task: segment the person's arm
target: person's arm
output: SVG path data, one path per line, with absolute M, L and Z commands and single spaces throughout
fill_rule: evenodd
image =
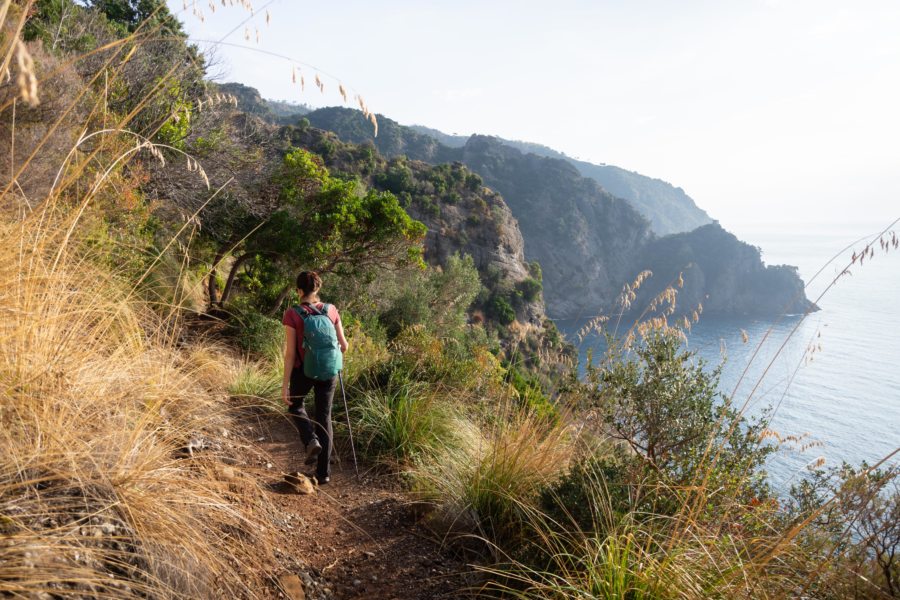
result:
M 336 325 L 336 329 L 337 337 L 341 351 L 345 353 L 348 349 L 349 345 L 345 337 L 344 332 L 340 318 L 339 317 L 335 325 Z
M 283 355 L 284 357 L 284 368 L 282 386 L 282 397 L 285 403 L 290 404 L 290 380 L 292 371 L 295 363 L 297 348 L 296 342 L 297 338 L 296 329 L 288 325 L 285 325 L 285 343 Z

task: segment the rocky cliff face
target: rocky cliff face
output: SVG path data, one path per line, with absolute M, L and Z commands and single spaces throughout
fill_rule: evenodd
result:
M 431 263 L 445 265 L 449 256 L 456 254 L 472 256 L 484 283 L 490 284 L 494 281 L 508 292 L 530 277 L 525 255 L 525 243 L 517 221 L 499 194 L 480 185 L 475 189 L 467 188 L 449 201 L 445 198 L 435 210 L 435 205 L 417 200 L 417 195 L 407 209 L 410 215 L 428 226 L 425 244 L 426 257 Z M 523 299 L 517 309 L 520 321 L 540 326 L 545 316 L 543 302 L 538 297 L 532 300 Z M 432 167 L 419 161 L 408 163 L 417 181 L 428 181 Z M 460 163 L 451 166 L 451 171 L 465 169 Z
M 514 282 L 522 281 L 529 276 L 524 253 L 524 240 L 516 220 L 500 195 L 486 188 L 479 194 L 467 194 L 451 202 L 442 203 L 438 212 L 416 200 L 406 208 L 410 215 L 429 226 L 429 231 L 426 241 L 426 249 L 436 262 L 443 263 L 447 257 L 455 253 L 471 255 L 480 270 L 497 269 Z M 411 163 L 413 171 L 421 175 L 430 167 L 422 162 Z
M 806 297 L 803 285 L 795 266 L 764 266 L 757 248 L 740 241 L 715 222 L 688 233 L 669 236 L 653 240 L 643 248 L 635 267 L 650 269 L 654 276 L 643 284 L 636 304 L 643 306 L 655 295 L 678 280 L 680 273 L 684 283 L 678 294 L 679 311 L 691 311 L 701 303 L 705 312 L 732 315 L 761 316 L 783 314 L 797 314 L 818 309 Z
M 431 135 L 406 128 L 379 116 L 381 134 L 373 140 L 371 128 L 357 111 L 330 107 L 307 115 L 312 124 L 335 131 L 345 140 L 374 143 L 386 155 L 404 154 L 431 163 L 458 161 L 483 177 L 486 184 L 500 193 L 519 224 L 524 238 L 526 259 L 539 261 L 544 272 L 544 295 L 548 313 L 555 318 L 576 318 L 614 310 L 622 287 L 643 269 L 653 270 L 655 274 L 641 299 L 675 281 L 682 271 L 690 287 L 683 291 L 679 306 L 683 311 L 702 301 L 707 310 L 731 314 L 777 315 L 811 308 L 796 270 L 790 267 L 765 267 L 757 251 L 715 225 L 701 226 L 696 232 L 657 237 L 646 219 L 628 202 L 609 193 L 593 177 L 584 177 L 572 160 L 522 152 L 501 139 L 475 135 L 454 148 L 440 143 Z M 681 219 L 678 202 L 701 223 L 707 218 L 679 188 L 613 167 L 606 174 L 615 179 L 620 190 L 637 198 L 655 186 L 672 195 L 676 221 Z M 657 223 L 665 223 L 665 214 L 657 213 Z
M 473 135 L 462 149 L 462 161 L 483 176 L 487 184 L 501 193 L 518 221 L 526 242 L 525 251 L 526 259 L 540 261 L 544 275 L 545 297 L 550 314 L 556 317 L 576 317 L 592 314 L 599 307 L 609 306 L 629 273 L 635 250 L 645 242 L 650 234 L 647 222 L 628 206 L 626 202 L 607 193 L 596 182 L 579 176 L 572 166 L 562 161 L 524 154 L 503 144 L 495 138 Z

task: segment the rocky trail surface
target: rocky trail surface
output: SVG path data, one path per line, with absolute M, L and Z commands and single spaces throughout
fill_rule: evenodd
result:
M 316 488 L 285 483 L 284 474 L 299 471 L 307 474 L 311 469 L 303 465 L 303 447 L 292 424 L 283 418 L 270 418 L 254 428 L 260 459 L 267 462 L 257 471 L 261 486 L 267 490 L 276 510 L 268 516 L 275 536 L 275 557 L 281 569 L 272 590 L 273 597 L 291 599 L 383 599 L 412 600 L 465 598 L 474 584 L 469 567 L 434 540 L 434 536 L 418 523 L 414 508 L 392 479 L 378 475 L 360 465 L 360 478 L 356 478 L 349 449 L 339 448 L 330 483 Z

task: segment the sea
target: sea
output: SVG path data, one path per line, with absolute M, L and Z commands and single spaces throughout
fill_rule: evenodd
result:
M 771 409 L 770 426 L 784 441 L 766 465 L 774 489 L 783 493 L 817 466 L 839 466 L 842 462 L 875 464 L 900 447 L 900 249 L 885 253 L 876 245 L 875 257 L 850 267 L 850 275 L 838 276 L 849 264 L 854 250 L 859 252 L 880 228 L 872 227 L 770 227 L 740 232 L 741 239 L 761 248 L 766 264 L 795 264 L 807 286 L 807 297 L 818 301 L 821 310 L 804 317 L 797 315 L 769 319 L 703 316 L 690 333 L 686 345 L 711 367 L 723 364 L 719 390 L 751 416 Z M 589 347 L 598 355 L 605 345 L 600 335 L 588 335 L 579 345 L 582 367 Z M 588 319 L 557 321 L 558 326 L 570 341 L 577 342 L 576 333 Z M 887 462 L 898 463 L 897 454 Z

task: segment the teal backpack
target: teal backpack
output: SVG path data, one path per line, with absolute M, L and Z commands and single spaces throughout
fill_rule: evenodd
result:
M 313 311 L 313 314 L 298 305 L 293 308 L 304 321 L 303 345 L 304 353 L 303 366 L 304 374 L 309 378 L 320 381 L 327 381 L 335 377 L 342 369 L 343 357 L 339 347 L 335 326 L 328 316 L 329 304 L 324 304 L 321 310 L 312 305 L 305 305 Z

